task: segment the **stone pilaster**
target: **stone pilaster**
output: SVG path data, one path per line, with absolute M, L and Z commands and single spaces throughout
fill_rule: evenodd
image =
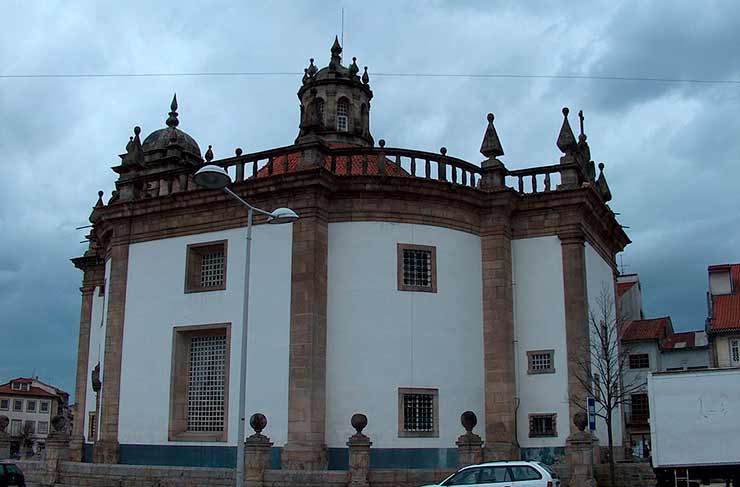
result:
M 75 266 L 83 270 L 83 285 L 80 289 L 82 296 L 76 370 L 75 403 L 74 416 L 79 419 L 74 422 L 69 451 L 71 461 L 82 462 L 84 455 L 84 430 L 86 411 L 87 382 L 89 363 L 89 348 L 90 332 L 92 321 L 92 310 L 95 287 L 103 285 L 104 281 L 104 262 L 95 255 L 72 259 Z
M 290 341 L 289 364 L 289 397 L 288 438 L 282 457 L 283 468 L 290 470 L 322 470 L 327 467 L 325 438 L 326 386 L 327 295 L 328 220 L 325 209 L 327 204 L 324 195 L 305 195 L 312 200 L 305 207 L 313 208 L 293 224 Z
M 584 366 L 583 362 L 578 363 L 572 359 L 578 356 L 580 361 L 588 360 L 590 348 L 586 273 L 585 250 L 585 238 L 582 232 L 575 229 L 560 231 L 559 236 L 561 243 L 564 286 L 564 300 L 567 356 L 572 360 L 568 360 L 568 394 L 570 398 L 576 398 L 580 401 L 584 401 L 588 393 L 579 379 L 584 374 L 583 370 Z M 574 417 L 581 409 L 570 401 L 569 416 Z M 577 431 L 574 424 L 570 424 L 570 430 L 573 433 Z
M 514 345 L 511 237 L 510 210 L 507 206 L 487 209 L 481 217 L 481 242 L 483 305 L 483 316 L 485 411 L 485 461 L 518 459 L 516 446 Z
M 114 464 L 118 463 L 119 453 L 118 435 L 121 374 L 122 348 L 129 249 L 128 241 L 113 242 L 110 253 L 110 271 L 108 287 L 108 296 L 104 355 L 102 400 L 99 425 L 100 429 L 97 441 L 94 448 L 93 459 L 95 463 L 103 463 Z

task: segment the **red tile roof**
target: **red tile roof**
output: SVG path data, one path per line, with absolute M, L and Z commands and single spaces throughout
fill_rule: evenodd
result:
M 5 384 L 0 385 L 0 393 L 3 394 L 25 396 L 55 397 L 60 396 L 65 400 L 69 395 L 68 393 L 62 390 L 34 379 L 19 377 L 12 380 Z M 33 384 L 34 382 L 42 384 L 53 389 L 57 393 L 55 394 L 51 393 L 44 389 L 33 385 L 30 386 L 28 391 L 16 390 L 12 389 L 12 383 L 18 383 L 25 384 L 23 383 Z
M 711 265 L 707 270 L 712 271 L 725 269 L 729 269 L 731 277 L 733 293 L 725 295 L 718 295 L 712 296 L 712 315 L 710 318 L 710 332 L 717 331 L 740 330 L 740 291 L 740 264 Z
M 696 346 L 695 340 L 696 334 L 695 330 L 689 332 L 673 333 L 667 337 L 662 341 L 661 348 L 665 349 L 688 348 L 692 348 Z M 684 343 L 685 345 L 677 347 L 675 346 L 680 344 Z
M 629 282 L 618 282 L 617 285 L 617 297 L 621 297 L 630 289 L 636 284 L 636 281 L 633 281 Z
M 293 172 L 298 170 L 298 164 L 300 160 L 300 152 L 293 152 L 287 154 L 274 157 L 273 162 L 273 169 L 271 175 L 267 165 L 264 166 L 258 170 L 257 177 L 266 177 L 272 175 L 285 174 L 285 163 L 287 158 L 288 165 L 287 172 Z M 394 162 L 387 158 L 385 159 L 385 169 L 387 175 L 394 176 L 410 176 L 406 170 L 400 167 Z M 351 175 L 363 175 L 364 155 L 351 155 Z M 379 175 L 378 163 L 376 154 L 367 154 L 367 175 Z M 335 174 L 340 175 L 347 175 L 348 162 L 349 156 L 337 156 Z M 331 170 L 331 157 L 326 155 L 324 165 L 327 170 Z M 345 147 L 340 145 L 331 145 L 332 148 L 340 148 Z
M 622 341 L 637 341 L 662 340 L 667 336 L 672 333 L 673 329 L 670 317 L 661 317 L 652 319 L 634 320 L 626 324 L 623 330 L 621 338 Z

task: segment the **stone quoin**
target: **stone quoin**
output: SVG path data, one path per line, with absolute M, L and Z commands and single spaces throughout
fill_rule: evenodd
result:
M 110 198 L 100 195 L 92 211 L 88 250 L 72 262 L 83 272 L 74 429 L 70 441 L 73 459 L 106 463 L 233 467 L 237 440 L 239 356 L 247 354 L 246 417 L 261 412 L 269 419 L 260 448 L 270 448 L 271 469 L 310 470 L 366 468 L 365 437 L 347 440 L 354 432 L 349 417 L 364 412 L 370 468 L 456 468 L 460 440 L 470 459 L 534 459 L 550 462 L 565 455 L 566 439 L 575 431 L 568 396 L 583 394 L 568 358 L 589 343 L 587 310 L 604 288 L 614 294 L 615 257 L 630 241 L 607 203 L 612 198 L 601 164 L 597 173 L 583 129 L 575 137 L 565 108 L 556 144 L 562 154 L 551 165 L 508 170 L 492 114 L 482 113 L 482 161 L 466 162 L 442 148 L 438 154 L 392 146 L 371 134 L 372 73 L 353 62 L 345 67 L 339 42 L 334 41 L 328 66 L 319 69 L 311 58 L 300 85 L 298 135 L 292 145 L 251 153 L 236 148 L 234 157 L 216 158 L 219 148 L 209 147 L 203 157 L 196 139 L 187 134 L 187 97 L 173 98 L 165 125 L 142 140 L 136 126 L 114 171 L 119 175 Z M 263 216 L 255 219 L 247 349 L 241 350 L 246 212 L 220 191 L 197 188 L 192 175 L 207 162 L 225 168 L 234 180 L 231 190 L 262 209 L 293 208 L 301 218 L 290 225 L 266 225 Z M 479 417 L 476 433 L 461 437 L 461 413 Z M 90 378 L 96 366 L 99 391 L 93 390 Z M 601 424 L 595 433 L 605 445 L 606 435 Z M 363 473 L 352 482 L 364 486 L 368 477 Z

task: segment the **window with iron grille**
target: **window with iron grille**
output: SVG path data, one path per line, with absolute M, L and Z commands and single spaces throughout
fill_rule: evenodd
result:
M 348 131 L 348 120 L 349 104 L 346 98 L 340 98 L 337 103 L 337 113 L 336 117 L 337 127 L 337 131 L 344 132 Z
M 647 423 L 649 416 L 649 406 L 647 394 L 642 393 L 638 394 L 631 394 L 630 405 L 631 418 L 633 423 Z
M 554 350 L 540 350 L 536 351 L 527 351 L 528 361 L 528 373 L 530 374 L 555 373 L 554 362 Z
M 96 412 L 89 412 L 88 421 L 88 434 L 87 441 L 95 441 L 96 437 Z
M 631 354 L 629 357 L 629 365 L 630 369 L 638 369 L 649 368 L 649 354 Z
M 736 339 L 730 341 L 731 345 L 731 361 L 735 364 L 740 363 L 740 340 Z
M 410 291 L 437 292 L 436 267 L 436 248 L 431 246 L 416 245 L 408 244 L 397 244 L 398 274 L 398 289 L 402 291 Z
M 226 288 L 227 248 L 226 241 L 189 245 L 187 249 L 186 281 L 185 292 L 200 292 L 207 291 L 222 290 Z
M 399 391 L 399 437 L 438 437 L 438 389 L 401 388 Z
M 173 361 L 171 369 L 171 389 L 169 428 L 168 436 L 170 441 L 208 441 L 221 442 L 226 441 L 228 434 L 228 402 L 230 339 L 230 323 L 173 327 Z
M 226 337 L 222 335 L 191 336 L 188 394 L 187 431 L 192 432 L 219 432 L 224 430 L 225 408 L 225 363 Z
M 556 420 L 556 414 L 529 414 L 529 437 L 557 437 Z

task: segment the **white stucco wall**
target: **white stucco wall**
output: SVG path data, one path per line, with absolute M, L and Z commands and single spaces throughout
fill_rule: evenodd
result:
M 200 444 L 168 441 L 171 358 L 174 326 L 194 325 L 231 322 L 231 337 L 228 444 L 236 445 L 238 402 L 237 380 L 239 372 L 245 253 L 245 228 L 133 244 L 130 248 L 125 315 L 121 385 L 119 442 L 123 444 Z M 277 446 L 282 446 L 287 438 L 289 340 L 292 225 L 259 225 L 254 228 L 251 266 L 250 307 L 247 353 L 247 417 L 256 412 L 262 412 L 269 418 L 265 432 Z M 226 290 L 185 294 L 184 287 L 187 244 L 228 239 Z M 247 436 L 251 433 L 247 424 Z
M 458 419 L 463 411 L 471 410 L 483 419 L 484 398 L 482 328 L 481 250 L 479 237 L 463 232 L 431 226 L 374 222 L 349 222 L 329 224 L 327 376 L 327 425 L 326 440 L 329 447 L 346 447 L 347 438 L 354 432 L 349 423 L 351 415 L 357 412 L 365 413 L 370 421 L 366 430 L 376 448 L 450 448 L 463 431 Z M 399 387 L 439 388 L 440 421 L 438 438 L 398 438 L 398 391 Z M 397 291 L 397 242 L 436 246 L 438 293 Z M 481 437 L 485 434 L 481 420 L 475 430 Z
M 89 426 L 89 412 L 94 412 L 96 407 L 95 394 L 92 388 L 91 379 L 91 374 L 97 363 L 100 363 L 101 375 L 101 380 L 104 362 L 105 332 L 106 328 L 105 323 L 107 303 L 107 297 L 108 287 L 105 285 L 105 292 L 104 296 L 100 296 L 100 288 L 99 286 L 93 290 L 88 360 L 88 368 L 86 378 L 86 392 L 85 407 L 86 413 L 84 419 L 85 425 L 83 435 L 88 442 L 94 439 L 88 438 Z M 104 274 L 106 284 L 108 281 L 110 270 L 110 259 L 106 261 Z
M 520 401 L 517 417 L 517 431 L 519 444 L 523 447 L 540 447 L 563 446 L 569 433 L 567 389 L 567 367 L 562 257 L 560 240 L 555 236 L 515 240 L 512 243 L 514 291 L 514 306 L 517 364 L 516 371 Z M 557 437 L 529 438 L 529 415 L 535 413 L 557 413 Z M 527 351 L 554 349 L 555 373 L 528 375 Z
M 614 320 L 616 314 L 614 303 L 615 295 L 615 279 L 613 270 L 610 264 L 587 242 L 585 246 L 586 273 L 588 301 L 589 308 L 598 316 L 599 308 L 598 302 L 602 292 L 606 292 L 607 297 L 611 300 Z M 612 427 L 614 446 L 622 445 L 622 411 L 620 406 L 619 411 L 614 411 L 612 417 Z M 604 420 L 598 419 L 596 435 L 599 437 L 601 445 L 607 445 L 607 433 Z M 616 333 L 614 347 L 618 346 Z M 592 344 L 595 340 L 592 332 Z

